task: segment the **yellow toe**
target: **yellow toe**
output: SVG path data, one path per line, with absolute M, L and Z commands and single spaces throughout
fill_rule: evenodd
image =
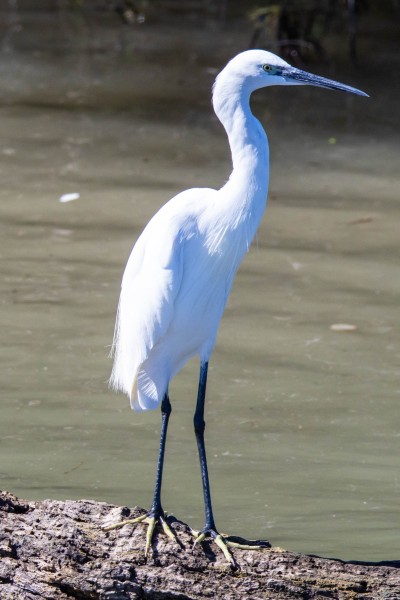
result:
M 148 517 L 144 520 L 148 525 L 146 536 L 145 553 L 145 557 L 149 556 L 148 555 L 148 552 L 150 548 L 153 535 L 155 528 L 156 522 L 156 518 L 154 517 Z
M 226 559 L 232 566 L 236 566 L 236 564 L 233 557 L 230 552 L 227 544 L 223 537 L 221 535 L 217 535 L 217 536 L 214 540 L 217 545 L 222 551 Z
M 122 527 L 127 524 L 135 524 L 146 520 L 147 515 L 142 515 L 138 517 L 137 518 L 125 520 L 105 527 L 102 529 L 105 531 L 109 531 Z

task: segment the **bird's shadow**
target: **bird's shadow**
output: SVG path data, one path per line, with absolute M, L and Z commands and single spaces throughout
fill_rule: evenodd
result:
M 269 541 L 260 539 L 254 540 L 250 540 L 237 536 L 221 534 L 226 542 L 231 542 L 240 546 L 257 549 L 268 549 L 272 547 Z M 174 515 L 169 515 L 167 518 L 168 525 L 174 525 L 173 531 L 178 543 L 183 550 L 186 547 L 177 536 L 176 528 L 184 532 L 189 536 L 193 536 L 193 532 L 188 524 L 178 519 Z M 199 544 L 208 560 L 213 563 L 217 563 L 220 556 L 220 550 L 215 550 L 215 546 L 212 539 L 207 538 Z M 234 562 L 231 566 L 233 571 L 239 570 L 240 568 L 234 556 L 232 556 Z M 189 545 L 194 549 L 194 539 L 193 543 Z M 154 548 L 155 553 L 153 555 L 157 554 L 156 548 Z M 234 550 L 237 548 L 233 547 L 231 548 Z
M 231 542 L 235 544 L 238 544 L 242 546 L 254 547 L 254 549 L 266 548 L 267 549 L 272 547 L 271 543 L 267 540 L 259 539 L 254 539 L 250 540 L 239 536 L 230 535 L 226 535 L 222 534 L 224 538 L 227 542 Z
M 317 555 L 307 555 L 310 557 L 339 562 L 343 564 L 363 566 L 366 567 L 388 567 L 398 569 L 400 569 L 400 560 L 369 561 L 349 560 L 343 560 L 339 558 L 331 557 L 321 557 Z

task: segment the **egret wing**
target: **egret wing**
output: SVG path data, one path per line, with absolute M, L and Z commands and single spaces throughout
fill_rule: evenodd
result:
M 180 194 L 167 203 L 150 221 L 135 245 L 130 256 L 124 273 L 118 310 L 113 346 L 114 364 L 110 382 L 113 388 L 124 391 L 129 395 L 133 408 L 138 410 L 156 407 L 161 400 L 160 394 L 165 393 L 153 381 L 141 382 L 141 386 L 146 388 L 144 395 L 147 399 L 142 405 L 138 396 L 138 373 L 154 347 L 166 334 L 174 317 L 174 306 L 181 285 L 183 270 L 183 255 L 185 242 L 196 233 L 196 214 L 199 208 L 199 202 L 210 189 L 192 189 Z M 169 383 L 166 372 L 166 385 Z

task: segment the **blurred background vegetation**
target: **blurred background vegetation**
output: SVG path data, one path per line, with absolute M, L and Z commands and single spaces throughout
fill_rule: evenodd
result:
M 251 24 L 249 47 L 259 47 L 271 49 L 299 67 L 310 62 L 320 62 L 330 65 L 333 60 L 347 59 L 354 67 L 362 57 L 362 39 L 364 35 L 378 36 L 382 42 L 399 40 L 400 0 L 326 0 L 244 0 L 6 0 L 0 12 L 37 11 L 71 11 L 84 15 L 87 20 L 101 14 L 110 20 L 118 19 L 123 25 L 133 27 L 161 21 L 190 22 L 197 21 L 199 26 L 212 22 L 217 23 L 222 29 L 227 22 Z

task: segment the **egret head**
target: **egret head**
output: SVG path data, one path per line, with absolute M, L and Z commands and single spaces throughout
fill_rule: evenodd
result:
M 246 88 L 251 92 L 257 89 L 273 85 L 311 85 L 331 89 L 335 89 L 364 96 L 368 95 L 357 89 L 326 78 L 311 74 L 291 66 L 285 61 L 271 52 L 260 50 L 249 50 L 239 54 L 232 59 L 221 73 L 219 77 L 225 73 L 229 75 L 231 79 L 237 83 L 241 82 L 241 87 Z

